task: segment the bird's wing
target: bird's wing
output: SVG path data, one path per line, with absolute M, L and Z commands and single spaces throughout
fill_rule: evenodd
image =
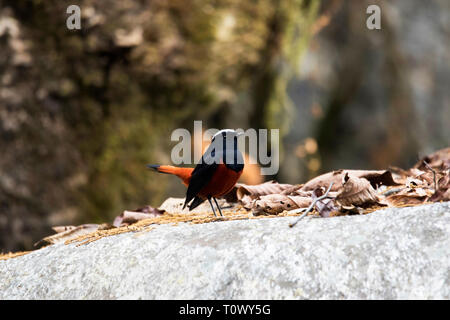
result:
M 192 174 L 192 176 L 187 189 L 186 198 L 183 208 L 200 192 L 200 190 L 208 184 L 212 178 L 215 171 L 216 171 L 218 164 L 212 163 L 214 164 L 199 163 L 195 168 Z
M 218 163 L 210 161 L 209 160 L 216 155 L 215 151 L 208 148 L 201 160 L 197 165 L 193 171 L 189 184 L 186 195 L 186 199 L 183 208 L 184 209 L 189 202 L 195 197 L 196 197 L 200 190 L 208 184 L 212 178 L 218 166 Z M 216 156 L 220 156 L 219 152 Z
M 192 201 L 188 207 L 189 207 L 189 211 L 194 209 L 199 206 L 199 205 L 205 201 L 206 200 L 201 198 L 197 196 L 196 196 L 193 201 Z

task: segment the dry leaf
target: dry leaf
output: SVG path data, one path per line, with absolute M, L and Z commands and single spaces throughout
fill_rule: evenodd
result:
M 346 172 L 342 180 L 342 184 L 343 188 L 341 192 L 337 195 L 336 200 L 340 205 L 345 206 L 360 206 L 367 207 L 373 204 L 379 204 L 379 200 L 376 193 L 371 184 L 368 180 L 351 176 Z
M 108 224 L 85 224 L 74 227 L 75 226 L 69 226 L 65 227 L 63 226 L 53 227 L 60 233 L 46 237 L 34 244 L 36 246 L 43 244 L 53 244 L 66 241 L 72 239 L 76 238 L 82 235 L 87 234 L 99 230 L 105 230 L 110 229 L 115 227 Z M 64 227 L 68 229 L 65 231 L 61 231 Z
M 78 227 L 75 226 L 55 226 L 51 228 L 56 232 L 59 233 L 66 231 L 72 230 Z
M 431 154 L 426 156 L 419 161 L 415 164 L 414 168 L 424 171 L 427 171 L 427 167 L 425 163 L 426 163 L 432 168 L 439 171 L 444 171 L 450 169 L 450 146 L 449 148 L 445 148 L 437 151 Z
M 332 182 L 333 184 L 331 191 L 340 191 L 342 188 L 342 180 L 345 175 L 349 174 L 354 177 L 359 178 L 363 178 L 369 181 L 373 188 L 377 188 L 381 185 L 392 186 L 399 185 L 399 183 L 394 180 L 390 171 L 386 170 L 344 170 L 339 170 L 323 174 L 307 182 L 302 188 L 303 192 L 304 191 L 314 190 L 321 187 L 330 185 Z
M 274 180 L 258 185 L 251 185 L 237 184 L 236 187 L 237 187 L 236 191 L 237 199 L 239 200 L 245 195 L 249 195 L 254 198 L 265 195 L 274 194 L 278 194 L 287 189 L 294 187 L 293 185 L 289 184 L 280 184 Z
M 328 194 L 328 196 L 323 199 L 316 201 L 315 206 L 316 209 L 319 213 L 321 217 L 327 217 L 336 216 L 341 214 L 341 207 L 340 205 L 336 203 L 335 198 L 330 196 L 330 194 Z M 325 188 L 323 187 L 319 187 L 314 190 L 312 194 L 312 201 L 313 201 L 325 194 Z
M 427 182 L 413 177 L 408 177 L 406 180 L 405 184 L 407 188 L 415 188 L 419 186 L 427 186 L 428 184 Z
M 448 189 L 444 191 L 442 190 L 438 190 L 429 200 L 433 202 L 448 201 L 450 201 L 450 189 Z
M 415 187 L 411 188 L 404 188 L 399 192 L 393 195 L 387 196 L 384 202 L 390 206 L 394 206 L 415 205 L 425 203 L 428 198 L 432 196 L 433 190 L 429 189 L 425 189 L 421 187 Z
M 256 185 L 236 184 L 234 188 L 226 195 L 224 197 L 228 203 L 238 202 L 246 208 L 250 209 L 253 201 L 261 196 L 265 195 L 274 194 L 278 194 L 285 190 L 295 187 L 295 186 L 288 184 L 280 184 L 275 181 L 270 181 L 260 184 Z
M 150 206 L 144 206 L 146 207 L 139 208 L 133 211 L 129 211 L 125 210 L 122 214 L 114 219 L 113 226 L 118 227 L 124 225 L 131 224 L 141 220 L 152 218 L 162 215 L 165 211 L 154 208 Z
M 240 204 L 245 208 L 249 210 L 252 208 L 253 204 L 253 202 L 258 198 L 255 198 L 251 196 L 246 194 L 247 195 L 242 196 L 242 197 L 239 201 Z
M 359 178 L 363 178 L 368 180 L 373 188 L 376 189 L 381 186 L 396 186 L 401 185 L 394 177 L 389 170 L 371 171 L 373 170 L 351 170 L 354 171 L 349 173 Z
M 397 195 L 392 195 L 386 198 L 386 202 L 390 205 L 389 206 L 395 207 L 407 205 L 414 205 L 421 204 L 425 202 L 427 198 L 426 196 L 420 197 L 421 196 L 416 196 L 404 194 L 395 194 Z
M 434 185 L 434 181 L 436 172 L 437 171 L 433 172 L 429 170 L 426 172 L 415 168 L 411 168 L 409 171 L 409 176 L 406 180 L 407 187 L 408 185 L 408 181 L 415 180 L 416 185 L 420 185 L 421 184 L 416 181 L 419 180 L 427 185 L 432 186 Z
M 310 192 L 312 191 L 303 191 L 301 190 L 303 186 L 304 185 L 295 185 L 290 188 L 288 188 L 281 192 L 281 194 L 286 195 L 295 195 L 307 197 L 310 197 L 312 193 Z
M 229 193 L 223 197 L 226 201 L 230 203 L 235 202 L 239 202 L 245 206 L 249 204 L 249 199 L 245 197 L 248 196 L 253 200 L 256 199 L 260 196 L 280 193 L 285 190 L 297 187 L 289 184 L 280 184 L 277 182 L 272 180 L 261 184 L 253 185 L 248 185 L 239 183 L 235 185 L 233 189 Z
M 166 213 L 163 215 L 170 214 L 178 214 L 187 215 L 195 213 L 200 213 L 211 212 L 212 215 L 211 207 L 208 201 L 205 201 L 193 210 L 189 211 L 188 208 L 183 209 L 183 205 L 186 198 L 167 198 L 157 209 L 162 210 Z M 236 211 L 243 207 L 239 203 L 230 203 L 223 199 L 217 199 L 219 206 L 223 209 L 232 210 Z
M 393 166 L 391 166 L 389 167 L 389 171 L 390 171 L 394 181 L 400 185 L 404 185 L 406 184 L 406 180 L 410 175 L 410 174 L 409 170 L 404 170 L 404 169 Z
M 437 187 L 438 185 L 436 192 L 431 196 L 429 200 L 434 202 L 441 201 L 450 201 L 450 169 L 446 171 L 446 175 L 442 177 L 438 180 Z
M 299 208 L 304 208 L 308 207 L 311 203 L 311 197 L 295 196 L 289 196 L 278 194 L 272 194 L 259 197 L 259 199 L 253 201 L 251 208 L 254 215 L 271 214 L 278 214 L 286 210 L 291 210 Z

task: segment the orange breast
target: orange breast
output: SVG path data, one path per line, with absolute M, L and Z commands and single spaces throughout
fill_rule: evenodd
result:
M 223 164 L 219 164 L 216 171 L 213 176 L 210 182 L 200 191 L 198 195 L 205 198 L 209 196 L 216 197 L 220 197 L 228 193 L 234 186 L 241 175 L 243 171 L 237 172 L 228 168 Z

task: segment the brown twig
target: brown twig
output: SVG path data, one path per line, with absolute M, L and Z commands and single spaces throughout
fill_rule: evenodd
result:
M 423 162 L 426 167 L 430 170 L 431 170 L 433 174 L 434 186 L 434 193 L 436 193 L 437 189 L 436 172 L 425 160 Z
M 325 194 L 313 200 L 312 202 L 305 212 L 293 223 L 289 225 L 290 228 L 294 227 L 297 223 L 307 215 L 312 209 L 316 203 L 318 201 L 323 199 L 327 197 L 333 185 L 333 182 L 332 182 L 325 193 Z

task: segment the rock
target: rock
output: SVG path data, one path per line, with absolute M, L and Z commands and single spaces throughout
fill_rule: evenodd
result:
M 272 218 L 199 224 L 161 225 L 150 231 L 110 236 L 82 246 L 58 244 L 38 250 L 26 255 L 0 262 L 0 299 L 305 299 L 450 299 L 450 202 L 415 207 L 386 209 L 362 216 L 348 216 L 329 218 L 304 218 L 294 229 L 287 226 L 295 217 Z

